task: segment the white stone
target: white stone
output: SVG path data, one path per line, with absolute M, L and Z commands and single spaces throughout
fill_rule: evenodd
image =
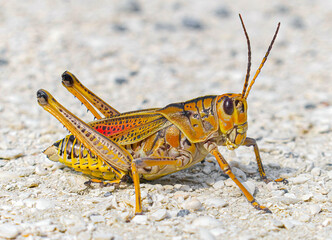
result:
M 218 238 L 216 239 L 220 239 L 221 236 L 225 234 L 226 230 L 222 228 L 218 227 L 216 228 L 210 230 L 210 232 L 216 237 Z
M 293 184 L 302 184 L 306 182 L 310 179 L 309 177 L 303 174 L 299 175 L 299 176 L 292 178 L 287 179 Z
M 54 206 L 54 204 L 51 200 L 45 199 L 39 199 L 37 200 L 36 201 L 36 209 L 41 210 L 45 210 L 51 208 L 55 207 Z
M 215 180 L 212 178 L 207 178 L 205 181 L 206 184 L 210 186 L 213 186 L 215 184 Z
M 328 175 L 329 179 L 332 179 L 332 170 L 331 170 L 327 172 L 327 177 Z
M 16 238 L 19 234 L 20 232 L 19 227 L 15 225 L 7 223 L 0 225 L 0 237 L 8 239 Z
M 222 189 L 225 185 L 224 180 L 220 180 L 218 181 L 213 184 L 213 188 L 217 190 L 220 189 Z
M 40 185 L 40 181 L 36 179 L 32 178 L 33 179 L 28 179 L 24 184 L 24 186 L 28 188 L 32 188 L 36 187 Z
M 207 199 L 204 203 L 207 205 L 213 206 L 219 208 L 219 207 L 223 207 L 228 206 L 228 203 L 220 198 L 211 198 Z
M 315 167 L 311 170 L 311 174 L 314 176 L 320 176 L 321 174 L 321 169 L 317 167 Z
M 311 218 L 310 216 L 306 214 L 302 214 L 300 218 L 298 220 L 302 221 L 303 222 L 309 222 Z
M 278 184 L 276 182 L 272 181 L 270 182 L 266 185 L 269 191 L 273 191 L 278 189 Z
M 272 221 L 273 226 L 280 228 L 283 228 L 284 227 L 284 223 L 278 220 L 274 219 Z
M 321 209 L 320 205 L 314 204 L 316 205 L 310 205 L 309 208 L 311 214 L 314 215 L 318 214 L 321 210 Z
M 290 193 L 285 193 L 283 197 L 280 197 L 281 202 L 287 205 L 298 203 L 301 200 L 297 198 L 294 194 Z
M 94 223 L 104 222 L 105 220 L 104 216 L 98 214 L 96 215 L 94 214 L 90 216 L 90 220 Z
M 331 202 L 332 202 L 332 191 L 330 191 L 327 195 L 328 201 Z
M 101 232 L 94 232 L 93 235 L 93 239 L 96 240 L 104 240 L 117 239 L 115 238 L 113 233 L 109 232 L 99 231 Z
M 145 215 L 136 215 L 132 220 L 131 222 L 138 224 L 142 224 L 143 225 L 147 224 L 147 216 Z
M 43 176 L 48 174 L 49 172 L 46 168 L 41 166 L 42 165 L 37 165 L 35 169 L 35 173 L 38 175 Z
M 224 182 L 225 186 L 230 187 L 235 187 L 236 189 L 237 186 L 235 182 L 230 178 L 226 179 Z
M 206 165 L 205 167 L 204 165 L 203 171 L 202 169 L 203 173 L 205 173 L 207 175 L 209 175 L 213 170 L 211 166 L 210 165 Z
M 190 210 L 196 211 L 201 209 L 202 207 L 202 203 L 196 198 L 191 198 L 187 200 L 186 200 L 184 204 L 184 208 Z
M 166 209 L 158 209 L 158 210 L 151 214 L 151 219 L 155 221 L 160 221 L 166 218 L 167 217 L 167 213 Z
M 325 227 L 329 225 L 332 221 L 332 219 L 328 219 L 324 220 L 324 222 L 322 224 L 323 227 Z
M 205 228 L 214 228 L 221 225 L 221 222 L 218 220 L 214 218 L 207 216 L 201 216 L 197 218 L 192 222 L 193 226 Z
M 24 155 L 22 151 L 17 149 L 13 149 L 11 150 L 0 150 L 0 159 L 4 159 L 9 160 L 18 158 Z
M 286 229 L 291 229 L 295 226 L 293 222 L 294 221 L 288 220 L 283 220 L 283 223 Z
M 33 207 L 36 203 L 36 201 L 34 199 L 28 198 L 24 200 L 23 201 L 23 202 L 25 205 L 26 206 L 29 208 Z
M 199 229 L 200 239 L 207 240 L 215 240 L 216 238 L 214 236 L 208 229 L 201 228 Z
M 305 194 L 301 196 L 301 199 L 306 202 L 306 201 L 310 201 L 312 199 L 313 195 L 312 193 L 307 193 L 309 194 Z

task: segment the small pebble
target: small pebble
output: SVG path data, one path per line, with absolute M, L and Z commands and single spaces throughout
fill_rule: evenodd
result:
M 327 195 L 328 201 L 331 202 L 332 202 L 332 191 L 330 191 Z
M 218 227 L 210 230 L 210 232 L 215 236 L 220 238 L 217 239 L 222 239 L 221 236 L 223 236 L 226 232 L 226 230 L 222 228 Z
M 313 196 L 311 193 L 306 194 L 302 195 L 301 199 L 306 202 L 311 200 Z
M 332 170 L 331 170 L 327 172 L 327 177 L 328 175 L 329 179 L 332 179 Z
M 54 204 L 51 200 L 47 199 L 38 199 L 36 202 L 36 209 L 41 210 L 45 210 L 51 208 L 55 207 L 54 206 Z
M 207 205 L 213 206 L 218 208 L 220 207 L 224 207 L 228 206 L 228 203 L 220 198 L 211 198 L 207 199 L 204 203 Z
M 30 188 L 38 187 L 40 185 L 40 181 L 36 179 L 28 179 L 24 184 L 25 187 Z
M 202 169 L 203 173 L 205 173 L 207 175 L 209 175 L 212 171 L 213 170 L 211 165 L 206 165 L 205 167 L 204 165 L 203 171 Z
M 190 211 L 186 209 L 181 209 L 177 214 L 176 216 L 179 217 L 183 217 L 190 214 Z
M 9 160 L 18 158 L 23 156 L 24 155 L 22 151 L 20 150 L 12 149 L 14 150 L 0 150 L 0 159 L 4 159 Z
M 218 7 L 220 8 L 216 9 L 215 14 L 217 17 L 224 18 L 228 18 L 231 14 L 230 10 L 228 8 L 224 7 Z
M 226 179 L 224 182 L 225 186 L 229 187 L 233 187 L 236 188 L 237 186 L 235 182 L 230 178 Z
M 136 215 L 132 220 L 131 222 L 138 224 L 142 224 L 143 225 L 147 224 L 147 216 L 145 215 Z
M 315 204 L 316 205 L 310 205 L 309 208 L 311 214 L 314 215 L 318 214 L 321 210 L 321 207 L 319 205 Z
M 215 240 L 216 238 L 214 236 L 208 229 L 201 228 L 200 227 L 199 232 L 201 239 L 208 240 Z
M 41 166 L 42 165 L 37 165 L 35 169 L 35 173 L 40 176 L 43 176 L 48 174 L 49 172 L 46 168 Z
M 205 27 L 204 26 L 200 20 L 190 17 L 184 17 L 182 20 L 182 25 L 188 29 L 197 30 L 201 30 Z
M 324 220 L 324 222 L 322 224 L 323 227 L 325 227 L 329 225 L 332 221 L 332 219 L 328 219 Z
M 201 209 L 202 207 L 202 203 L 196 198 L 190 198 L 192 199 L 188 199 L 184 204 L 184 208 L 187 209 L 195 211 Z
M 108 197 L 112 195 L 112 193 L 110 192 L 106 192 L 104 195 L 104 197 Z
M 300 218 L 299 219 L 300 221 L 305 222 L 309 222 L 311 218 L 310 216 L 306 214 L 302 214 Z
M 278 220 L 274 219 L 272 221 L 273 226 L 280 228 L 283 228 L 284 227 L 284 223 Z
M 120 10 L 125 11 L 123 12 L 134 13 L 139 13 L 141 11 L 141 7 L 138 1 L 134 0 L 125 0 L 121 2 Z
M 93 215 L 89 215 L 91 216 L 89 217 L 92 222 L 94 223 L 105 222 L 105 220 L 104 216 L 103 216 L 99 214 L 91 214 Z
M 151 214 L 151 216 L 152 220 L 156 221 L 160 221 L 166 218 L 167 217 L 167 213 L 166 209 L 158 209 L 158 210 Z
M 295 226 L 293 222 L 294 221 L 288 220 L 283 220 L 283 223 L 286 229 L 291 229 Z
M 218 181 L 213 184 L 213 188 L 219 190 L 217 189 L 222 189 L 225 185 L 224 180 L 220 180 Z
M 208 216 L 200 216 L 194 220 L 192 224 L 193 224 L 193 226 L 205 228 L 214 228 L 221 225 L 221 222 L 218 220 L 212 217 Z
M 302 184 L 306 182 L 310 179 L 309 177 L 303 174 L 296 177 L 287 179 L 293 184 Z
M 6 223 L 0 225 L 0 237 L 8 239 L 12 239 L 17 237 L 18 236 L 20 232 L 18 226 L 12 224 Z
M 215 180 L 212 178 L 207 178 L 205 181 L 206 184 L 210 186 L 213 186 L 215 184 Z
M 281 202 L 287 205 L 298 203 L 301 200 L 297 198 L 294 194 L 290 193 L 285 193 L 283 197 L 280 198 Z
M 115 83 L 119 85 L 122 85 L 128 83 L 128 80 L 126 78 L 118 77 L 116 78 L 115 79 Z
M 321 174 L 321 169 L 317 167 L 315 167 L 311 170 L 311 174 L 314 176 L 320 176 Z
M 98 232 L 94 232 L 93 234 L 93 238 L 91 239 L 98 240 L 105 240 L 118 239 L 116 238 L 115 238 L 113 233 L 109 232 L 100 231 Z M 90 239 L 89 237 L 88 239 Z

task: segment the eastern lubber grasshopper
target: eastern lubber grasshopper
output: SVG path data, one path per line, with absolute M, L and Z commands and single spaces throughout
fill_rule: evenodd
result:
M 135 214 L 142 214 L 140 191 L 140 179 L 152 180 L 189 167 L 203 160 L 210 153 L 214 155 L 221 169 L 236 183 L 250 203 L 257 209 L 267 212 L 271 212 L 269 209 L 259 204 L 241 183 L 232 172 L 230 166 L 218 150 L 218 146 L 226 146 L 230 151 L 243 145 L 248 147 L 253 146 L 260 176 L 263 181 L 268 182 L 263 166 L 256 141 L 252 138 L 246 137 L 247 129 L 247 97 L 269 54 L 278 32 L 281 23 L 279 23 L 268 49 L 248 88 L 251 64 L 251 50 L 249 38 L 242 19 L 240 15 L 241 23 L 246 37 L 248 48 L 248 63 L 244 86 L 241 94 L 230 94 L 203 96 L 184 102 L 170 104 L 163 108 L 157 108 L 121 113 L 114 109 L 79 82 L 72 73 L 65 71 L 62 76 L 62 85 L 75 96 L 90 110 L 97 120 L 87 123 L 82 121 L 62 106 L 46 91 L 41 89 L 36 93 L 39 105 L 56 117 L 71 133 L 63 139 L 56 142 L 43 152 L 52 160 L 59 161 L 76 170 L 101 179 L 107 180 L 111 183 L 118 183 L 126 177 L 130 176 L 134 183 L 136 198 Z M 104 116 L 102 117 L 96 110 L 97 109 Z M 274 181 L 284 181 L 282 178 Z

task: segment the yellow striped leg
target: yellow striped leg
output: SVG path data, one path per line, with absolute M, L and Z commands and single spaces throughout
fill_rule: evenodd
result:
M 106 118 L 120 114 L 118 111 L 113 108 L 100 98 L 87 88 L 71 73 L 67 71 L 65 71 L 62 75 L 62 83 L 65 88 L 71 93 L 79 99 L 91 112 L 97 119 L 101 119 L 102 118 L 99 114 L 95 109 L 95 108 L 99 110 Z
M 128 151 L 121 146 L 111 140 L 98 132 L 70 112 L 57 102 L 51 94 L 44 90 L 39 90 L 37 93 L 38 102 L 45 110 L 49 112 L 59 120 L 84 146 L 110 166 L 113 166 L 118 169 L 121 173 L 119 177 L 126 175 L 130 168 L 132 160 L 132 157 Z

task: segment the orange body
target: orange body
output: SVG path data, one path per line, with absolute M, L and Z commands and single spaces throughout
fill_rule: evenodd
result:
M 157 179 L 162 176 L 187 168 L 204 159 L 209 152 L 203 147 L 203 143 L 210 139 L 214 141 L 219 145 L 227 145 L 230 149 L 234 149 L 242 144 L 246 136 L 247 123 L 246 115 L 247 105 L 245 100 L 238 94 L 226 94 L 219 96 L 207 96 L 194 99 L 181 103 L 170 104 L 164 108 L 143 110 L 136 112 L 125 113 L 109 118 L 97 120 L 89 123 L 89 125 L 99 132 L 122 146 L 132 155 L 134 159 L 146 157 L 151 157 L 155 158 L 162 157 L 180 158 L 182 162 L 181 166 L 169 165 L 146 167 L 142 170 L 141 177 L 147 180 Z M 115 180 L 118 174 L 126 174 L 126 172 L 114 166 L 110 166 L 96 156 L 71 134 L 65 138 L 58 141 L 45 151 L 49 158 L 63 163 L 70 167 L 89 175 L 107 180 Z M 234 105 L 232 115 L 227 115 L 223 109 L 223 103 L 225 99 L 233 99 Z M 241 109 L 235 106 L 235 101 L 237 104 L 241 103 Z

